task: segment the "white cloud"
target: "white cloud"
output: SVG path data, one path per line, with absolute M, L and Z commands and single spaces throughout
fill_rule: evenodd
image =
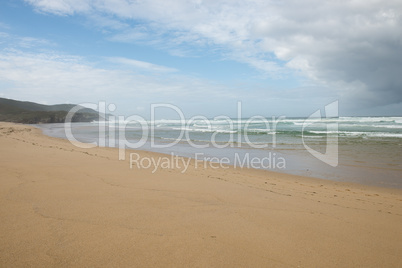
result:
M 0 28 L 5 29 L 10 29 L 10 26 L 9 25 L 2 22 L 0 22 Z
M 43 46 L 49 46 L 54 45 L 53 43 L 47 40 L 43 39 L 34 38 L 30 37 L 23 37 L 18 39 L 17 44 L 19 47 L 26 48 L 38 47 L 38 46 L 42 47 Z
M 54 46 L 56 45 L 52 42 L 48 40 L 44 39 L 31 37 L 27 36 L 23 37 L 10 34 L 6 32 L 0 32 L 0 44 L 2 43 L 6 44 L 6 49 L 11 50 L 19 48 L 24 48 L 24 49 L 28 48 L 32 49 L 33 48 L 41 48 L 46 46 L 49 47 Z
M 293 0 L 207 0 L 203 1 L 173 0 L 169 1 L 157 0 L 138 1 L 120 0 L 27 0 L 37 11 L 66 16 L 76 14 L 87 16 L 89 22 L 97 29 L 101 28 L 106 34 L 106 39 L 121 42 L 141 42 L 168 51 L 173 55 L 184 57 L 202 55 L 197 53 L 205 48 L 211 53 L 218 54 L 221 58 L 234 60 L 245 63 L 267 75 L 284 78 L 289 74 L 296 73 L 309 79 L 308 85 L 320 86 L 321 91 L 303 89 L 300 93 L 290 90 L 291 95 L 306 99 L 315 94 L 317 98 L 328 96 L 344 99 L 351 106 L 371 107 L 377 105 L 389 105 L 386 107 L 398 107 L 392 103 L 402 103 L 402 78 L 400 71 L 402 64 L 402 2 L 398 0 L 381 1 L 377 0 L 330 1 L 312 0 L 301 1 Z M 70 70 L 72 66 L 58 67 L 74 79 L 82 82 L 77 88 L 84 90 L 85 86 L 91 86 L 90 76 L 108 85 L 107 79 L 116 79 L 111 81 L 118 81 L 115 89 L 109 86 L 108 90 L 128 90 L 133 84 L 147 92 L 146 86 L 166 97 L 174 91 L 181 95 L 194 94 L 192 90 L 202 90 L 212 88 L 221 93 L 234 96 L 238 98 L 247 97 L 247 92 L 223 90 L 221 86 L 211 85 L 207 82 L 187 77 L 180 81 L 178 74 L 166 67 L 116 57 L 115 60 L 142 70 L 174 74 L 174 77 L 160 76 L 154 79 L 146 75 L 119 70 L 107 70 L 97 69 L 82 63 L 75 63 L 89 73 L 88 79 Z M 280 97 L 279 93 L 266 89 L 266 95 L 274 95 Z M 282 98 L 288 98 L 288 92 L 282 92 Z M 58 59 L 51 63 L 57 65 Z M 14 80 L 18 84 L 22 82 Z
M 332 1 L 310 0 L 304 1 L 292 0 L 278 1 L 274 0 L 224 1 L 195 1 L 175 0 L 169 1 L 157 0 L 139 1 L 117 0 L 50 0 L 27 0 L 37 9 L 43 12 L 66 15 L 77 13 L 105 19 L 105 28 L 112 15 L 126 24 L 111 37 L 112 40 L 130 42 L 146 42 L 183 56 L 189 52 L 181 53 L 181 46 L 188 44 L 194 47 L 206 47 L 220 51 L 222 57 L 243 62 L 271 76 L 278 77 L 291 71 L 296 71 L 322 85 L 330 86 L 342 93 L 343 89 L 336 86 L 342 84 L 358 93 L 370 103 L 379 104 L 402 101 L 402 79 L 399 72 L 402 61 L 402 2 L 398 0 L 381 1 L 377 0 Z M 125 25 L 131 21 L 132 27 Z M 109 26 L 115 29 L 120 27 Z
M 0 53 L 0 70 L 1 94 L 5 97 L 17 99 L 51 103 L 52 104 L 63 102 L 75 103 L 86 102 L 94 102 L 105 100 L 118 104 L 122 104 L 120 112 L 131 113 L 137 106 L 143 107 L 155 102 L 163 102 L 180 103 L 190 99 L 199 102 L 207 101 L 213 93 L 218 98 L 226 99 L 231 96 L 229 89 L 223 86 L 210 81 L 179 74 L 173 69 L 145 62 L 121 58 L 113 58 L 116 62 L 134 65 L 135 69 L 117 68 L 113 65 L 108 67 L 100 68 L 80 57 L 50 53 L 32 54 L 14 50 L 8 52 Z
M 129 24 L 126 23 L 112 17 L 105 16 L 101 16 L 95 13 L 93 13 L 88 15 L 91 26 L 95 26 L 95 27 L 100 29 L 103 31 L 108 32 L 111 30 L 123 30 L 129 28 Z
M 148 71 L 159 72 L 177 72 L 177 70 L 176 69 L 163 66 L 154 64 L 147 62 L 130 59 L 119 57 L 113 57 L 108 59 L 111 60 L 109 61 L 116 63 L 127 65 L 138 69 L 144 69 Z
M 82 12 L 86 12 L 90 10 L 90 5 L 89 1 L 71 0 L 64 1 L 64 0 L 27 0 L 25 1 L 33 5 L 38 11 L 60 15 L 71 15 L 75 13 Z

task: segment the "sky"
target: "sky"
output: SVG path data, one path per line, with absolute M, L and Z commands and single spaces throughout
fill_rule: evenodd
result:
M 237 116 L 240 101 L 243 116 L 308 116 L 333 101 L 339 101 L 339 116 L 375 116 L 402 115 L 402 0 L 377 1 L 371 0 L 326 1 L 316 0 L 145 0 L 1 0 L 0 5 L 0 97 L 50 104 L 69 103 L 97 103 L 101 101 L 117 106 L 113 114 L 149 116 L 151 104 L 166 103 L 177 106 L 187 118 L 196 115 L 211 117 L 219 115 Z

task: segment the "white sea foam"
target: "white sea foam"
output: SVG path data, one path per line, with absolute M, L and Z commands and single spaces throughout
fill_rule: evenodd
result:
M 378 137 L 389 137 L 402 138 L 402 133 L 397 133 L 377 132 L 367 132 L 347 131 L 309 131 L 307 132 L 318 134 L 341 134 L 347 136 L 359 136 Z
M 185 131 L 195 133 L 212 133 L 233 134 L 237 133 L 243 135 L 249 134 L 251 135 L 255 134 L 270 135 L 276 134 L 281 135 L 291 135 L 301 136 L 302 126 L 307 124 L 308 126 L 304 134 L 308 133 L 317 134 L 337 134 L 341 136 L 356 137 L 364 136 L 365 137 L 393 137 L 400 138 L 402 135 L 402 117 L 340 117 L 338 118 L 315 118 L 311 119 L 295 118 L 286 118 L 273 122 L 271 118 L 267 118 L 267 122 L 257 119 L 251 121 L 245 118 L 228 120 L 224 119 L 209 120 L 199 119 L 191 120 L 163 119 L 145 122 L 148 127 L 155 127 L 156 131 Z M 129 122 L 125 127 L 125 129 L 134 131 L 143 128 L 140 122 Z M 97 121 L 92 124 L 105 125 L 114 128 L 118 128 L 120 122 L 102 121 Z M 328 124 L 338 123 L 339 132 L 326 131 Z M 169 133 L 163 135 L 169 136 Z

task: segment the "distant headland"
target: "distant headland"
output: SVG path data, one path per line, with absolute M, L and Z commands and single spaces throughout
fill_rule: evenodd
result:
M 0 121 L 19 123 L 30 124 L 53 123 L 63 123 L 69 110 L 76 106 L 75 104 L 68 104 L 46 105 L 31 102 L 14 100 L 5 98 L 0 98 Z M 73 115 L 72 122 L 90 122 L 96 120 L 103 119 L 103 116 L 93 109 L 85 108 L 84 107 L 79 111 Z

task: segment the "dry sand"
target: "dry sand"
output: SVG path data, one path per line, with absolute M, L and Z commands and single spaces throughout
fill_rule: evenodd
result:
M 211 169 L 191 168 L 183 174 L 174 169 L 160 170 L 153 174 L 148 170 L 130 169 L 128 160 L 119 162 L 117 150 L 112 148 L 81 149 L 73 146 L 68 141 L 44 136 L 39 130 L 28 126 L 0 122 L 0 267 L 85 267 L 258 267 L 402 267 L 402 190 L 378 188 L 247 169 Z M 158 158 L 160 154 L 139 151 L 142 156 Z

